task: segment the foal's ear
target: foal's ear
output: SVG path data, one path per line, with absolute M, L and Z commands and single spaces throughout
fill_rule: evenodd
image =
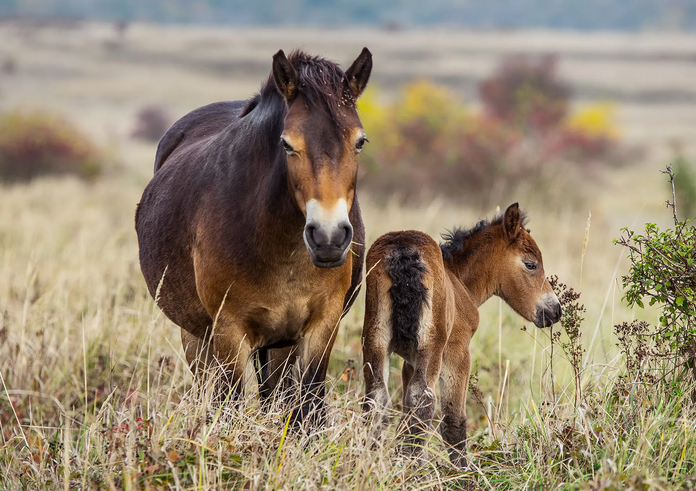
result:
M 357 58 L 346 72 L 347 81 L 353 96 L 356 100 L 361 94 L 367 85 L 373 65 L 371 52 L 365 47 Z
M 503 227 L 505 236 L 508 240 L 510 242 L 514 241 L 519 236 L 521 228 L 521 215 L 518 203 L 514 203 L 507 208 L 503 217 Z
M 297 94 L 298 80 L 297 73 L 287 58 L 283 50 L 279 50 L 273 57 L 273 75 L 277 86 L 280 91 L 285 97 L 288 102 L 291 102 Z

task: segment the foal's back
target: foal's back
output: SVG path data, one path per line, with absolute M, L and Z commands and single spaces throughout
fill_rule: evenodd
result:
M 430 236 L 420 231 L 409 230 L 388 233 L 380 237 L 371 247 L 366 257 L 366 266 L 369 273 L 366 280 L 368 295 L 366 301 L 366 317 L 365 328 L 379 330 L 379 337 L 383 338 L 388 345 L 387 350 L 398 354 L 407 360 L 412 360 L 418 350 L 422 350 L 425 338 L 433 334 L 425 332 L 432 323 L 432 301 L 440 303 L 440 299 L 445 293 L 445 272 L 440 247 Z M 368 336 L 375 336 L 375 333 L 364 333 L 363 337 Z

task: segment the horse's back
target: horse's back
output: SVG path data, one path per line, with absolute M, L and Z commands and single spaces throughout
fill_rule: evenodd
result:
M 195 235 L 192 226 L 203 190 L 207 188 L 205 174 L 201 172 L 199 164 L 205 161 L 204 155 L 196 155 L 196 149 L 201 147 L 200 143 L 219 134 L 238 118 L 248 101 L 230 101 L 210 104 L 194 110 L 175 122 L 160 140 L 155 160 L 155 174 L 146 188 L 136 211 L 136 230 L 138 237 L 141 269 L 151 294 L 165 314 L 176 324 L 200 338 L 204 337 L 213 320 L 198 298 L 192 254 L 192 248 Z
M 155 158 L 154 170 L 155 174 L 165 163 L 175 150 L 181 149 L 217 134 L 227 127 L 239 117 L 249 101 L 245 100 L 226 101 L 209 104 L 196 109 L 188 113 L 173 124 L 162 137 L 159 142 Z

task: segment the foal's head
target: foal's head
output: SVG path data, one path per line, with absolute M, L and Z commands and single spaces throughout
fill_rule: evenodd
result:
M 496 293 L 518 313 L 527 320 L 534 322 L 537 327 L 547 327 L 560 320 L 561 312 L 561 305 L 550 284 L 546 279 L 543 264 L 542 255 L 535 241 L 525 227 L 524 218 L 517 203 L 507 208 L 501 220 L 502 233 L 500 239 L 503 247 L 495 250 L 502 250 L 502 256 L 497 260 L 500 282 Z
M 354 199 L 359 154 L 367 140 L 356 110 L 356 101 L 366 86 L 372 69 L 372 54 L 365 48 L 345 73 L 334 63 L 299 52 L 292 53 L 288 59 L 281 49 L 273 58 L 273 74 L 276 85 L 287 101 L 288 110 L 279 144 L 287 155 L 288 184 L 299 208 L 306 217 L 303 238 L 315 266 L 322 267 L 336 267 L 344 264 L 353 236 L 353 231 L 348 214 Z

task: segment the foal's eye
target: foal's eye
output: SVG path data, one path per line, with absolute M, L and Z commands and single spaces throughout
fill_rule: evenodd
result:
M 285 139 L 281 139 L 281 143 L 282 143 L 284 149 L 288 155 L 294 153 L 294 149 Z
M 361 137 L 356 143 L 356 152 L 360 153 L 359 152 L 363 149 L 365 143 L 370 141 L 365 137 Z
M 525 262 L 524 264 L 527 270 L 528 270 L 532 271 L 537 269 L 537 267 L 536 263 L 530 262 Z

